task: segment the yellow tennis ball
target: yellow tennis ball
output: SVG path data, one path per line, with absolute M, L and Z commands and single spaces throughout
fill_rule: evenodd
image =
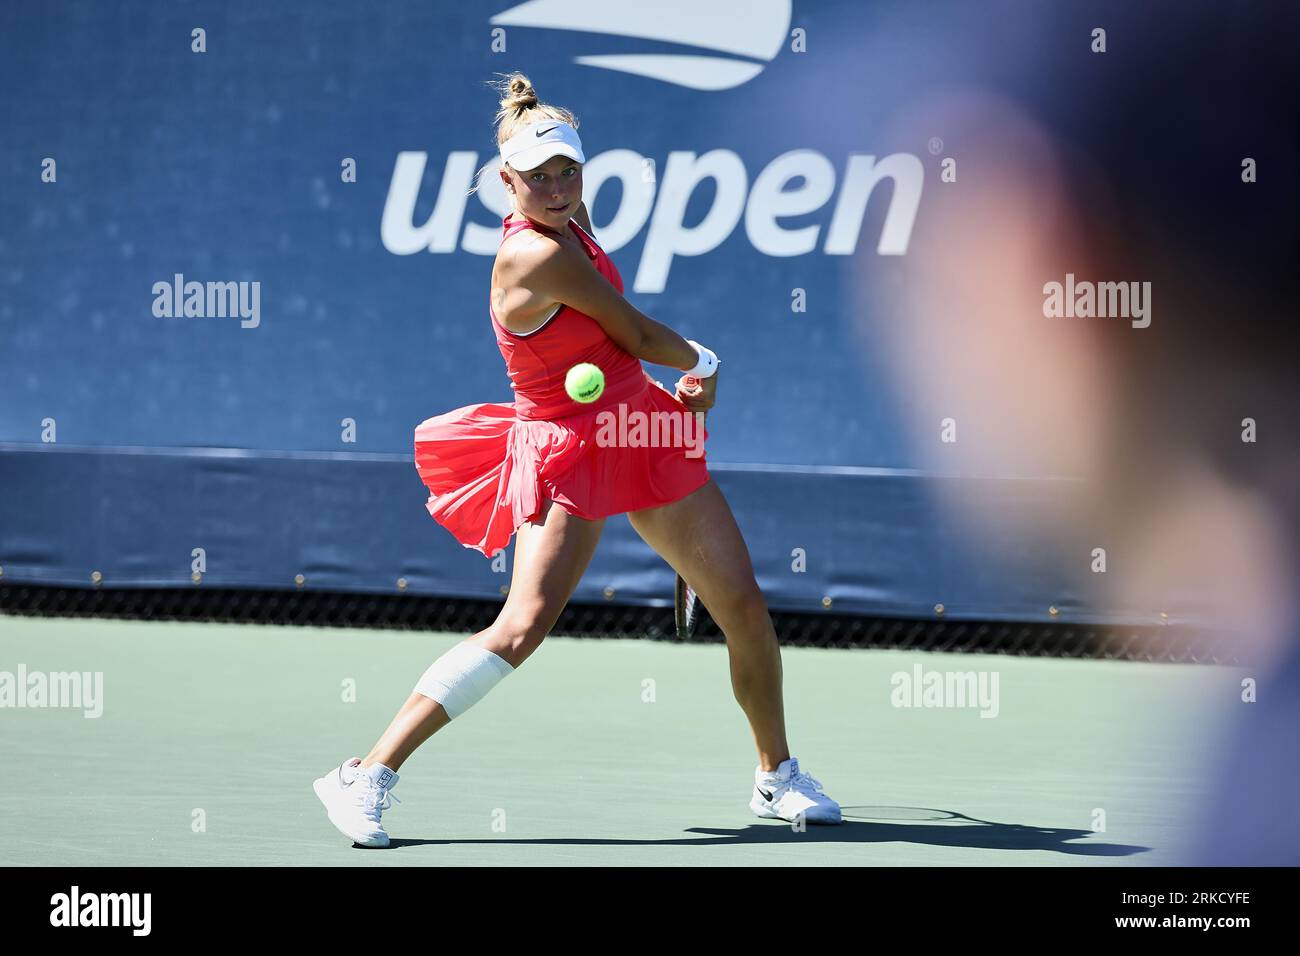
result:
M 584 404 L 593 402 L 599 398 L 605 386 L 605 381 L 603 373 L 596 365 L 589 363 L 581 363 L 572 367 L 566 375 L 565 385 L 567 394 L 576 401 Z

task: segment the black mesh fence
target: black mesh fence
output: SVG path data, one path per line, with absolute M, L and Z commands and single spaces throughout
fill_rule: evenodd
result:
M 491 624 L 502 602 L 417 595 L 211 588 L 175 589 L 77 588 L 0 584 L 0 614 L 83 617 L 88 616 L 159 620 L 239 622 L 294 625 L 413 629 L 473 633 Z M 1054 620 L 1036 623 L 864 617 L 832 614 L 773 612 L 773 619 L 782 644 L 836 648 L 884 648 L 1186 663 L 1235 664 L 1231 635 L 1175 625 L 1148 627 L 1087 625 Z M 671 608 L 572 603 L 565 609 L 552 633 L 580 637 L 625 637 L 677 641 Z M 714 622 L 704 619 L 693 642 L 719 642 L 723 639 Z

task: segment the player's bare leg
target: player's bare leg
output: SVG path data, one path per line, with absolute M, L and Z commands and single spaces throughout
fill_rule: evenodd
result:
M 536 523 L 519 528 L 511 589 L 504 607 L 491 626 L 460 643 L 434 662 L 365 759 L 352 758 L 313 781 L 313 789 L 324 806 L 331 824 L 357 844 L 378 848 L 390 846 L 390 838 L 381 821 L 382 812 L 398 799 L 391 792 L 398 782 L 397 768 L 426 740 L 490 689 L 501 676 L 519 666 L 539 645 L 554 624 L 589 563 L 604 524 L 578 519 L 547 502 Z
M 536 650 L 559 616 L 587 568 L 601 534 L 605 521 L 588 521 L 571 515 L 547 501 L 535 523 L 523 525 L 517 530 L 512 580 L 505 604 L 493 624 L 467 639 L 506 660 L 515 669 Z M 427 739 L 451 721 L 441 703 L 418 693 L 412 693 L 361 764 L 363 768 L 379 762 L 395 771 Z
M 767 607 L 756 581 L 749 552 L 727 502 L 713 480 L 677 502 L 628 514 L 634 528 L 692 587 L 725 636 L 734 695 L 749 720 L 759 757 L 749 809 L 760 817 L 834 825 L 843 821 L 840 806 L 823 792 L 821 783 L 799 768 L 798 761 L 791 758 L 785 734 L 780 647 Z
M 773 770 L 790 756 L 785 729 L 780 648 L 764 598 L 755 579 L 749 552 L 727 502 L 713 480 L 681 500 L 655 508 L 629 513 L 629 521 L 642 538 L 695 589 L 702 603 L 723 632 L 728 650 L 733 693 L 750 722 L 762 770 Z

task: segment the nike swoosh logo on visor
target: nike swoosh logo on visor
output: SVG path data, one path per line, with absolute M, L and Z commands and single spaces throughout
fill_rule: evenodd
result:
M 539 137 L 556 129 L 558 127 L 552 127 L 545 130 L 540 130 L 535 133 L 536 136 Z

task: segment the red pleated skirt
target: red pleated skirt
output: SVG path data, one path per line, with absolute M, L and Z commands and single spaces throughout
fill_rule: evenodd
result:
M 491 557 L 507 545 L 511 536 L 523 524 L 536 518 L 546 500 L 552 500 L 575 516 L 591 520 L 674 502 L 703 486 L 710 478 L 702 448 L 707 431 L 683 432 L 686 441 L 663 441 L 671 415 L 680 423 L 690 414 L 673 395 L 646 380 L 646 387 L 624 401 L 623 422 L 652 421 L 662 426 L 656 434 L 653 424 L 640 436 L 628 429 L 610 429 L 620 410 L 608 407 L 550 420 L 519 419 L 514 403 L 486 403 L 467 406 L 424 420 L 415 430 L 415 464 L 429 492 L 426 510 L 464 545 Z

